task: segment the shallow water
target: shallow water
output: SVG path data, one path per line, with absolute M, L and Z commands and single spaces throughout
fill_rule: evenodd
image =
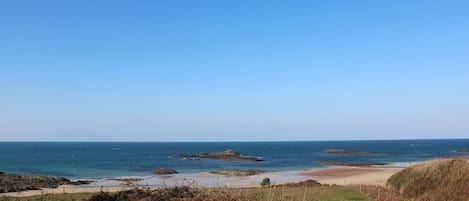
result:
M 391 140 L 369 141 L 319 141 L 297 142 L 173 142 L 141 142 L 137 143 L 121 142 L 96 142 L 0 142 L 0 171 L 12 173 L 50 175 L 48 176 L 61 176 L 74 179 L 101 178 L 125 176 L 147 176 L 152 175 L 151 170 L 162 167 L 171 167 L 176 169 L 181 173 L 189 173 L 204 172 L 219 169 L 258 169 L 269 171 L 301 170 L 322 167 L 317 161 L 324 160 L 347 162 L 377 162 L 406 164 L 419 161 L 452 156 L 461 156 L 469 154 L 455 152 L 457 149 L 469 149 L 469 139 L 459 139 L 455 140 Z M 223 151 L 227 149 L 234 149 L 245 155 L 260 157 L 266 160 L 262 162 L 232 162 L 212 160 L 203 160 L 197 161 L 185 160 L 169 157 L 174 153 L 206 153 Z M 326 149 L 338 149 L 385 153 L 385 155 L 338 155 L 321 153 Z

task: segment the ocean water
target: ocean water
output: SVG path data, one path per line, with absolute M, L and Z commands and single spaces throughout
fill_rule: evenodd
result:
M 302 170 L 323 167 L 318 161 L 325 160 L 344 162 L 377 162 L 406 164 L 438 158 L 454 156 L 463 156 L 468 154 L 455 152 L 459 149 L 469 149 L 469 139 L 456 139 L 454 140 L 390 140 L 368 141 L 318 141 L 296 142 L 0 142 L 0 171 L 9 173 L 34 174 L 53 176 L 61 176 L 73 179 L 95 179 L 126 176 L 147 176 L 152 175 L 151 170 L 163 167 L 169 167 L 177 169 L 181 173 L 189 173 L 204 172 L 219 169 L 258 169 L 268 171 Z M 265 162 L 232 162 L 206 159 L 196 161 L 171 158 L 172 153 L 202 153 L 219 152 L 227 149 L 234 149 L 248 156 L 262 157 Z M 359 155 L 338 155 L 321 153 L 326 149 L 340 149 L 388 153 L 385 155 L 367 156 Z

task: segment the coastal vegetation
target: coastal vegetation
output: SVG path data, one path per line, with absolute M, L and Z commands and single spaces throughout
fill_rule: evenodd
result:
M 436 160 L 416 165 L 405 169 L 395 174 L 389 178 L 387 184 L 405 198 L 415 200 L 435 201 L 444 200 L 469 200 L 469 164 L 467 160 L 453 159 L 446 159 L 444 160 Z
M 268 178 L 264 178 L 260 184 L 262 187 L 269 186 L 271 185 L 270 178 L 266 177 Z
M 385 186 L 375 185 L 348 185 L 344 186 L 321 184 L 314 180 L 280 184 L 272 184 L 269 178 L 265 178 L 259 183 L 261 187 L 241 188 L 221 188 L 217 187 L 207 188 L 192 186 L 184 186 L 168 187 L 156 189 L 138 188 L 116 192 L 108 192 L 102 191 L 94 194 L 84 193 L 45 194 L 28 197 L 0 197 L 0 201 L 125 201 L 213 201 L 217 200 L 236 201 L 288 201 L 292 200 L 303 201 L 338 200 L 350 200 L 403 201 L 407 200 L 418 201 L 439 201 L 443 200 L 462 201 L 469 200 L 469 192 L 466 187 L 469 182 L 469 164 L 467 159 L 445 159 L 426 162 L 406 168 L 396 173 L 389 178 Z M 44 178 L 33 176 L 24 176 L 29 179 L 38 178 L 40 182 Z M 224 170 L 231 174 L 238 174 L 237 170 Z M 8 186 L 5 182 L 1 183 L 3 188 Z M 65 181 L 59 177 L 57 181 Z M 36 189 L 40 186 L 36 186 L 32 189 Z
M 322 201 L 326 200 L 349 201 L 371 201 L 372 199 L 368 196 L 351 187 L 343 186 L 330 186 L 309 186 L 293 187 L 271 186 L 264 188 L 192 188 L 188 186 L 164 188 L 155 190 L 141 189 L 137 189 L 127 190 L 115 193 L 100 192 L 93 194 L 86 193 L 68 194 L 43 195 L 28 197 L 0 197 L 0 201 L 266 201 Z
M 319 182 L 315 180 L 310 179 L 308 180 L 307 180 L 299 182 L 286 183 L 277 185 L 275 186 L 284 187 L 302 187 L 323 186 Z
M 2 173 L 0 175 L 0 193 L 13 192 L 23 191 L 30 190 L 39 190 L 42 188 L 56 188 L 60 185 L 75 185 L 88 184 L 90 181 L 71 181 L 65 178 L 61 177 L 50 177 L 31 175 L 23 175 Z

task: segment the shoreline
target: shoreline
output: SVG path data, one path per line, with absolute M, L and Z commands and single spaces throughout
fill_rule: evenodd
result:
M 225 176 L 214 174 L 207 172 L 169 175 L 159 175 L 139 177 L 119 177 L 99 179 L 90 184 L 77 186 L 73 185 L 62 185 L 57 188 L 51 188 L 47 189 L 5 193 L 0 193 L 0 196 L 23 197 L 45 194 L 82 193 L 94 193 L 102 191 L 107 192 L 113 192 L 140 187 L 155 189 L 167 187 L 187 185 L 197 187 L 212 188 L 221 187 L 240 188 L 260 187 L 260 183 L 262 179 L 268 177 L 274 185 L 304 181 L 310 179 L 315 180 L 322 184 L 331 185 L 350 185 L 354 184 L 375 185 L 384 185 L 389 177 L 393 174 L 405 168 L 405 166 L 387 165 L 386 166 L 366 167 L 336 166 L 331 166 L 306 170 L 267 172 L 250 176 Z M 123 179 L 138 179 L 138 181 L 130 182 L 120 181 Z
M 410 162 L 394 162 L 383 165 L 356 166 L 352 165 L 324 165 L 316 167 L 306 168 L 296 168 L 277 170 L 268 170 L 264 171 L 262 168 L 257 169 L 253 168 L 249 169 L 220 169 L 200 171 L 201 172 L 195 171 L 181 172 L 174 174 L 165 174 L 161 175 L 149 173 L 137 175 L 127 175 L 115 176 L 93 177 L 64 177 L 73 181 L 93 181 L 93 182 L 105 180 L 122 179 L 144 179 L 154 177 L 167 177 L 181 175 L 192 175 L 211 174 L 211 171 L 236 170 L 254 170 L 263 171 L 266 173 L 273 173 L 271 174 L 286 172 L 298 172 L 327 169 L 338 167 L 364 168 L 405 168 L 414 165 L 437 159 L 445 159 L 443 158 L 434 158 L 434 159 L 414 161 Z M 57 176 L 51 175 L 38 175 L 40 176 L 55 177 Z M 458 156 L 456 158 L 464 158 L 467 156 Z M 217 174 L 213 174 L 213 176 L 224 176 Z M 455 157 L 447 157 L 449 158 L 453 158 Z M 17 174 L 16 172 L 11 174 Z M 28 173 L 24 175 L 29 175 Z M 21 175 L 21 173 L 17 173 Z

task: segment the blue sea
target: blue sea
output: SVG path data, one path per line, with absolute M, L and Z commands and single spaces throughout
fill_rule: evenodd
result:
M 469 155 L 465 153 L 457 153 L 457 149 L 469 149 L 469 139 L 456 139 L 452 140 L 389 140 L 367 141 L 313 141 L 291 142 L 0 142 L 0 171 L 9 173 L 32 174 L 67 177 L 73 179 L 96 179 L 112 177 L 133 176 L 145 176 L 152 175 L 151 171 L 156 168 L 167 167 L 174 168 L 181 173 L 189 173 L 204 172 L 219 169 L 257 169 L 271 171 L 302 170 L 323 167 L 318 161 L 325 160 L 343 162 L 376 162 L 405 164 L 438 158 Z M 235 149 L 243 155 L 261 157 L 265 162 L 231 162 L 207 159 L 201 160 L 184 160 L 170 157 L 175 153 L 183 154 L 220 152 L 227 149 Z M 340 155 L 321 153 L 327 149 L 340 149 L 387 153 L 384 155 Z

